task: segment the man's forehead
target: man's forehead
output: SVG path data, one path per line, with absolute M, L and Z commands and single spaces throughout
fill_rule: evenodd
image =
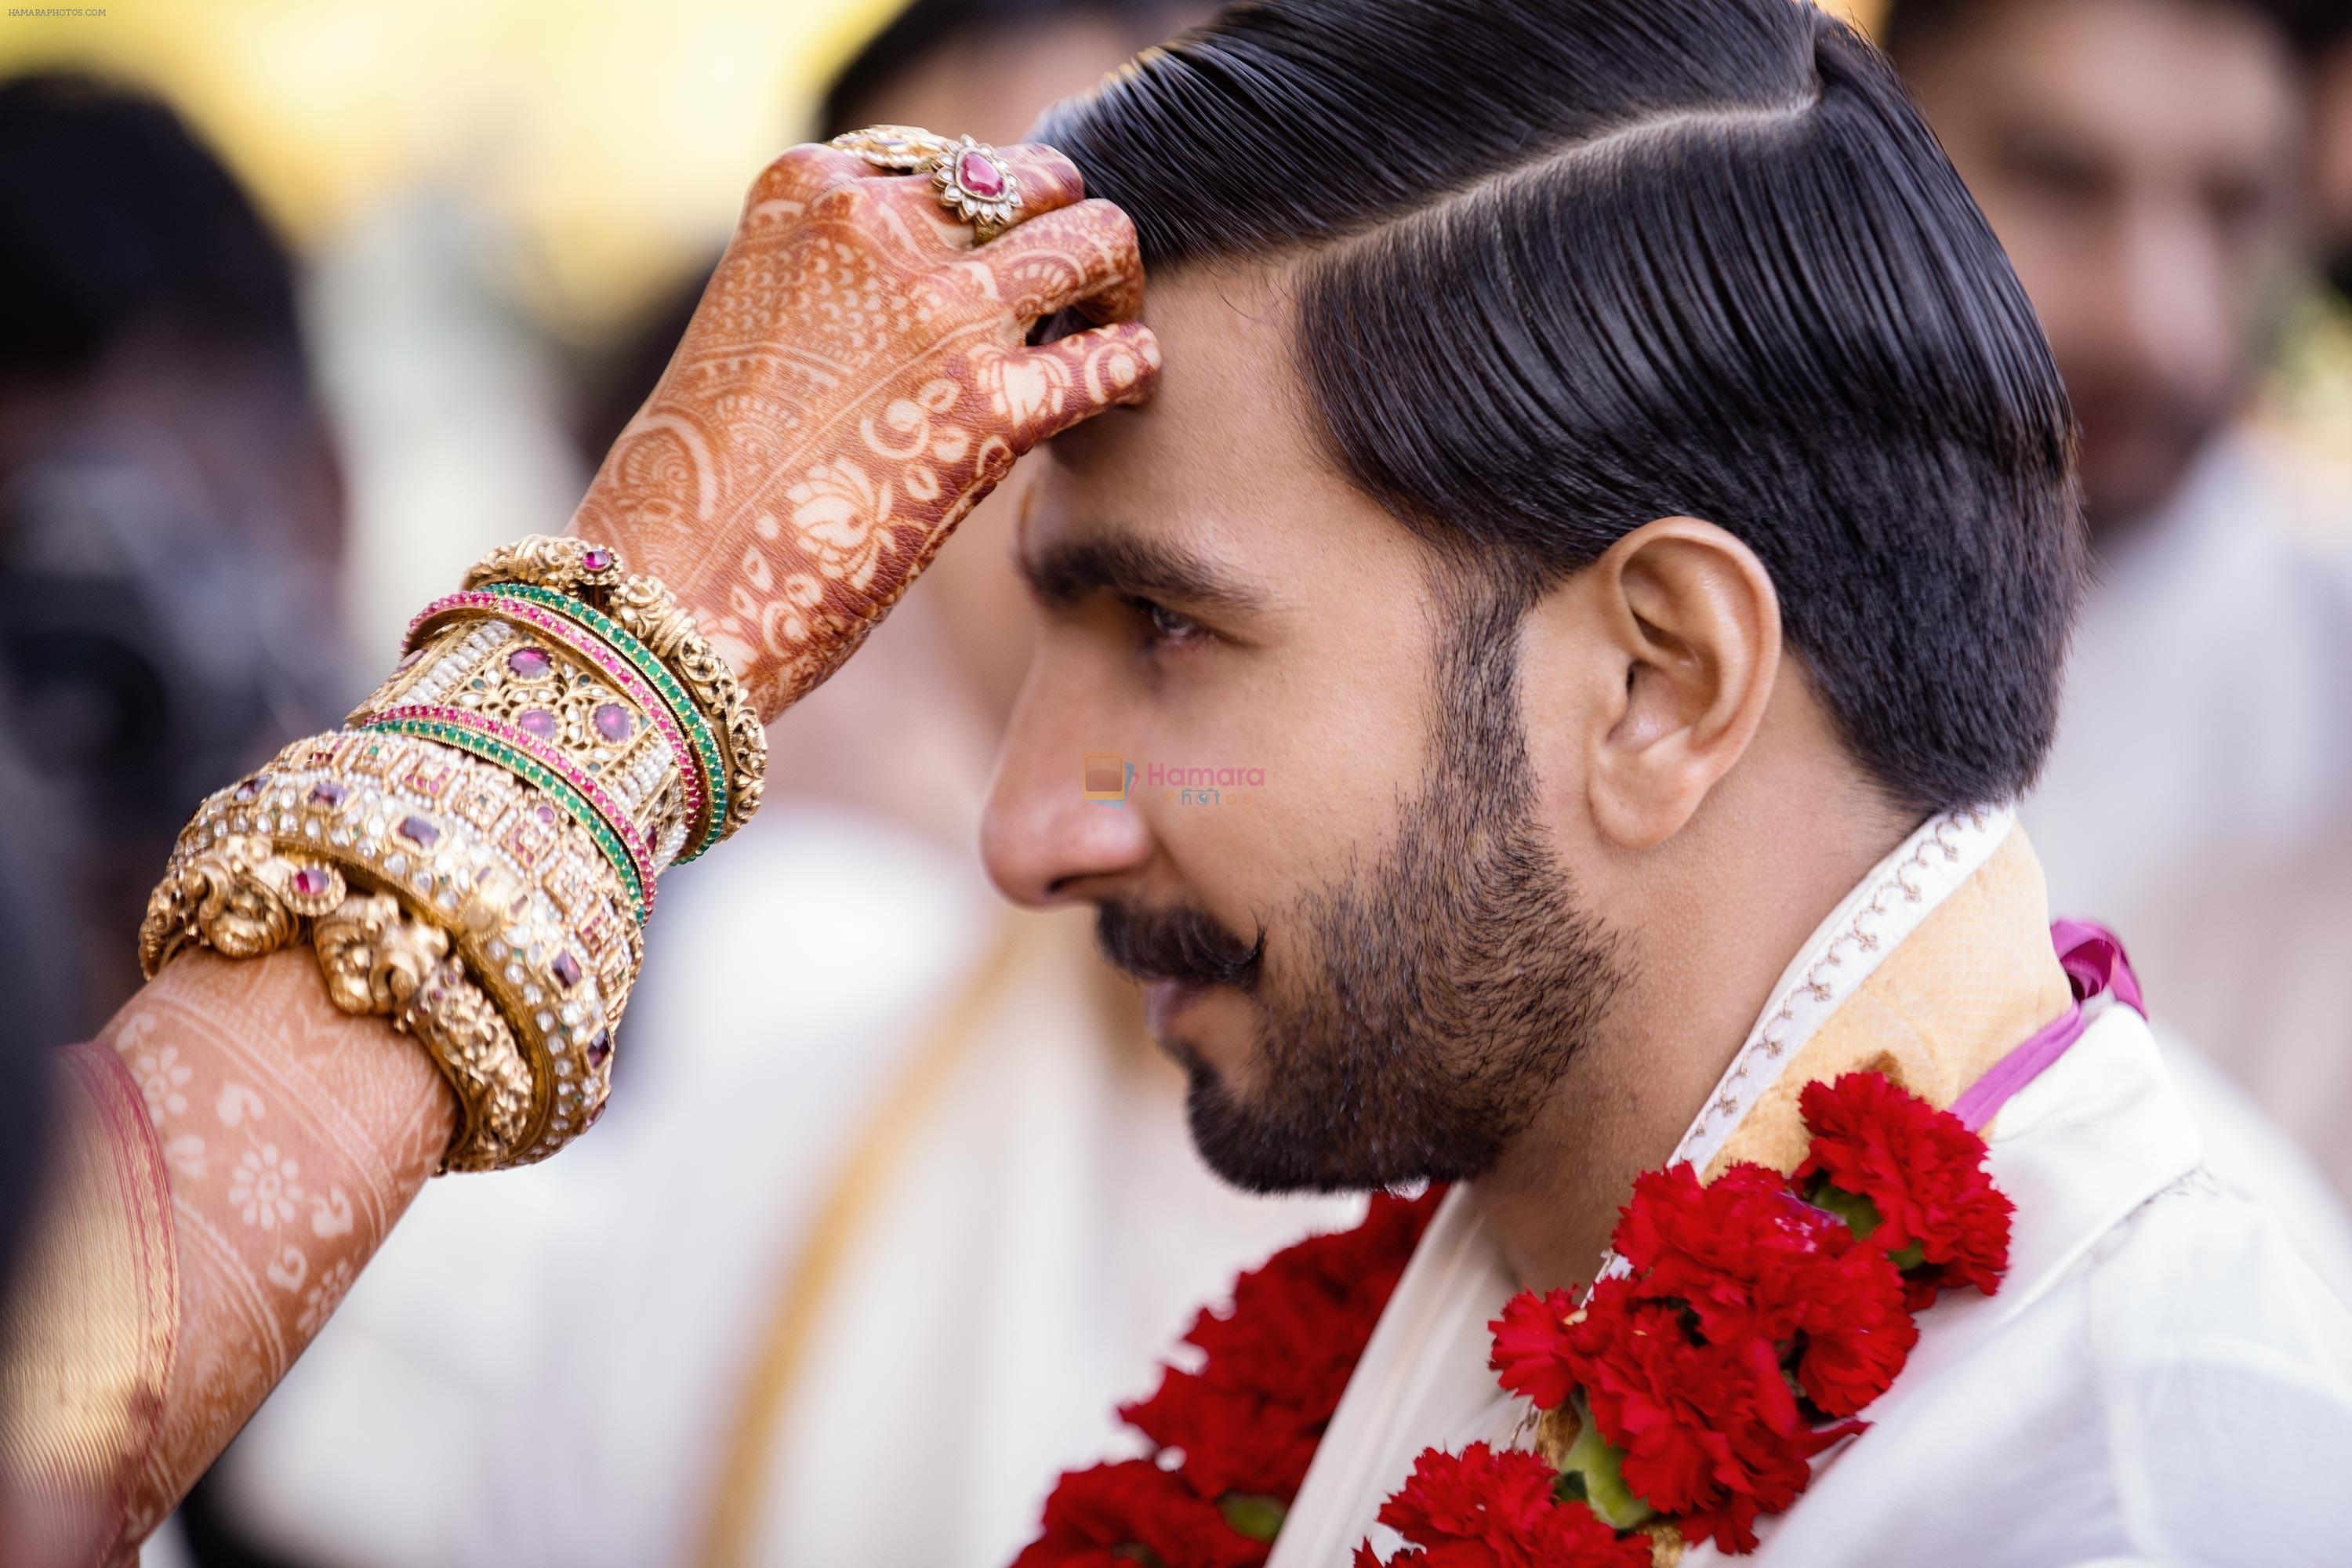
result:
M 1064 466 L 1081 477 L 1106 464 L 1125 469 L 1160 458 L 1195 457 L 1213 444 L 1246 440 L 1253 447 L 1293 445 L 1307 450 L 1305 395 L 1292 348 L 1293 305 L 1286 272 L 1267 266 L 1222 263 L 1192 265 L 1149 278 L 1141 319 L 1159 337 L 1164 363 L 1152 401 L 1139 408 L 1113 410 L 1056 438 L 1053 447 Z
M 1160 338 L 1164 365 L 1152 401 L 1138 408 L 1113 408 L 1049 444 L 1024 532 L 1179 536 L 1246 535 L 1261 531 L 1268 519 L 1309 504 L 1345 484 L 1310 432 L 1306 395 L 1290 349 L 1290 306 L 1268 268 L 1192 267 L 1150 280 L 1143 319 Z

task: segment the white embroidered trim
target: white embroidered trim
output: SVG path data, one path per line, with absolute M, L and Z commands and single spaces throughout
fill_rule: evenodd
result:
M 1990 858 L 2016 824 L 2012 809 L 1969 808 L 1932 818 L 1873 869 L 1814 932 L 1785 971 L 1763 1013 L 1677 1146 L 1670 1163 L 1688 1162 L 1702 1172 L 1811 1036 L 1866 980 L 1885 956 L 1908 936 Z M 1626 1264 L 1612 1252 L 1597 1278 L 1612 1278 L 1626 1272 Z
M 1672 1156 L 1705 1169 L 1761 1094 L 1777 1081 L 1786 1065 L 1826 1020 L 1873 973 L 1885 953 L 1909 936 L 1941 902 L 1983 865 L 2014 826 L 2014 814 L 2006 808 L 1962 810 L 1931 819 L 1872 871 L 1799 952 L 1751 1032 Z

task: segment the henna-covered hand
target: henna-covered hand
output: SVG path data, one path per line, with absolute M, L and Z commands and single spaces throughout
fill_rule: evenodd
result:
M 894 604 L 964 515 L 1032 446 L 1110 406 L 1145 399 L 1160 366 L 1158 343 L 1137 321 L 1143 284 L 1134 228 L 1110 203 L 1085 199 L 1078 172 L 1061 154 L 1034 144 L 1002 150 L 1023 191 L 1022 222 L 982 246 L 936 204 L 928 176 L 884 174 L 846 152 L 811 144 L 783 153 L 756 181 L 735 234 L 661 382 L 605 459 L 573 523 L 578 531 L 618 545 L 633 563 L 665 579 L 737 669 L 764 718 L 772 717 L 836 668 Z M 1099 325 L 1035 348 L 1024 342 L 1037 318 L 1074 306 Z

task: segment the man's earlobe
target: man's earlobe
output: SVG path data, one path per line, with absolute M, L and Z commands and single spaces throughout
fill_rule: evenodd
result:
M 1678 831 L 1746 752 L 1766 711 L 1780 663 L 1780 620 L 1776 591 L 1760 561 L 1739 539 L 1715 524 L 1685 516 L 1653 521 L 1619 540 L 1586 574 L 1606 643 L 1623 662 L 1622 694 L 1615 710 L 1593 728 L 1587 776 L 1593 821 L 1606 837 L 1628 850 L 1653 847 Z

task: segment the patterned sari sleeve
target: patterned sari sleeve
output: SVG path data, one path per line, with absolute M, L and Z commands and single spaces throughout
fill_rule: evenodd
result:
M 68 1081 L 41 1226 L 8 1308 L 0 1397 L 0 1561 L 83 1564 L 126 1562 L 290 1368 L 432 1171 L 451 1133 L 455 1103 L 426 1056 L 377 1019 L 343 1016 L 330 1005 L 307 950 L 236 964 L 199 952 L 177 961 L 130 1003 L 98 1042 L 64 1053 Z
M 92 1042 L 60 1053 L 55 1137 L 43 1214 L 22 1272 L 0 1317 L 7 1353 L 0 1364 L 0 1472 L 11 1489 L 5 1515 L 11 1551 L 34 1563 L 91 1561 L 92 1546 L 123 1535 L 136 1479 L 159 1433 L 173 1370 L 179 1312 L 178 1259 L 172 1197 L 163 1148 L 133 1073 L 107 1046 Z

